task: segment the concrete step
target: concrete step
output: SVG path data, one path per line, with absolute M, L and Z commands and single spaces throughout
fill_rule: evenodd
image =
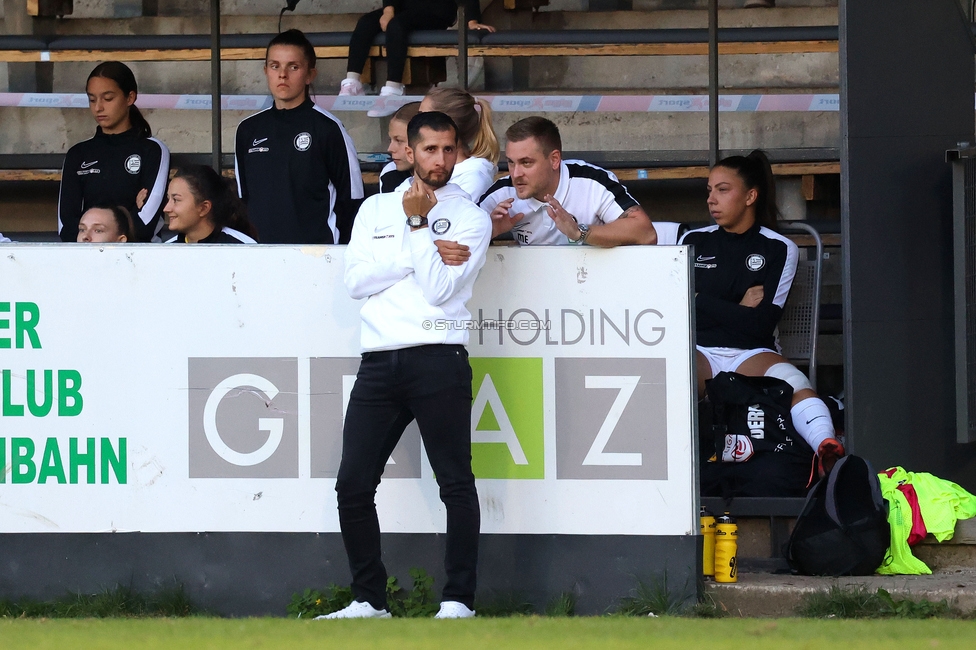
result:
M 793 527 L 794 519 L 785 517 L 738 517 L 738 547 L 737 556 L 744 567 L 787 568 L 781 552 Z M 939 543 L 932 534 L 912 549 L 913 554 L 933 570 L 944 570 L 951 567 L 968 567 L 976 570 L 976 518 L 958 521 L 952 539 Z
M 540 113 L 559 125 L 566 151 L 707 150 L 707 113 Z M 839 113 L 757 112 L 753 113 L 724 113 L 720 125 L 720 137 L 723 149 L 765 148 L 835 148 L 839 146 Z M 4 126 L 4 136 L 0 141 L 0 153 L 64 153 L 70 145 L 90 137 L 94 127 L 88 109 L 0 107 L 0 121 Z M 195 110 L 145 109 L 144 113 L 154 132 L 174 152 L 196 153 L 210 151 L 210 111 Z M 352 137 L 358 150 L 364 152 L 385 151 L 388 143 L 386 131 L 387 121 L 368 118 L 364 112 L 335 111 Z M 223 151 L 233 151 L 236 126 L 252 111 L 223 111 Z M 528 114 L 495 112 L 493 122 L 496 131 L 501 137 L 510 125 Z
M 940 543 L 931 535 L 912 549 L 914 555 L 927 564 L 934 573 L 924 576 L 895 576 L 821 577 L 792 575 L 780 550 L 788 538 L 794 520 L 786 518 L 740 518 L 737 557 L 741 569 L 737 584 L 720 584 L 710 580 L 705 583 L 706 593 L 724 610 L 735 616 L 752 617 L 780 617 L 793 615 L 805 596 L 815 591 L 826 590 L 832 587 L 862 587 L 871 592 L 883 587 L 895 598 L 926 599 L 935 603 L 944 599 L 964 611 L 976 610 L 976 518 L 958 521 L 952 539 Z
M 705 583 L 705 591 L 720 608 L 734 616 L 747 617 L 792 617 L 806 595 L 834 587 L 861 587 L 874 593 L 879 587 L 886 590 L 895 598 L 926 599 L 935 603 L 944 599 L 964 611 L 976 610 L 976 567 L 948 567 L 927 576 L 877 576 L 832 578 L 763 573 L 740 573 L 736 584 Z
M 487 58 L 483 84 L 473 86 L 498 91 L 533 89 L 546 91 L 607 89 L 682 92 L 704 90 L 709 82 L 706 56 L 575 57 Z M 836 52 L 723 56 L 720 63 L 720 84 L 726 89 L 835 89 L 838 84 L 838 60 Z M 562 30 L 574 29 L 706 28 L 708 14 L 700 9 L 594 12 L 578 11 L 506 12 L 496 3 L 487 10 L 484 20 L 502 29 Z M 191 13 L 155 17 L 97 18 L 83 16 L 114 15 L 105 9 L 113 4 L 104 0 L 96 13 L 97 3 L 85 4 L 90 10 L 55 22 L 48 27 L 61 34 L 209 34 L 209 21 Z M 721 27 L 752 27 L 837 25 L 837 6 L 798 6 L 761 10 L 726 9 L 720 12 Z M 204 92 L 209 86 L 209 62 L 187 63 L 132 63 L 142 92 L 185 93 Z M 318 11 L 314 2 L 310 7 L 298 6 L 308 13 L 283 18 L 282 27 L 297 26 L 308 32 L 352 31 L 359 12 Z M 251 93 L 263 84 L 259 62 L 230 62 L 224 64 L 224 92 Z M 221 21 L 224 33 L 265 33 L 277 31 L 278 15 L 233 13 L 233 5 Z M 90 70 L 91 63 L 55 63 L 53 92 L 77 92 Z M 344 60 L 321 60 L 319 67 L 319 88 L 335 88 L 346 73 Z M 0 64 L 0 92 L 8 89 L 6 64 Z M 254 8 L 258 3 L 242 2 L 239 7 Z M 447 66 L 453 84 L 455 64 Z M 669 6 L 695 7 L 694 2 Z M 206 3 L 190 3 L 199 8 Z

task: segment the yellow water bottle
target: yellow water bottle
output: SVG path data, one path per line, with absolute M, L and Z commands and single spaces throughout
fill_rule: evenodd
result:
M 703 576 L 713 576 L 715 572 L 715 545 L 716 521 L 714 516 L 703 506 L 701 506 L 700 519 L 700 531 L 703 538 Z
M 737 524 L 727 511 L 724 516 L 717 518 L 715 538 L 714 580 L 719 583 L 737 583 L 737 562 L 736 558 L 737 548 Z

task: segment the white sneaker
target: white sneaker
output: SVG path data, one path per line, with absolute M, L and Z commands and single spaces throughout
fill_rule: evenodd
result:
M 396 89 L 387 85 L 381 86 L 379 97 L 375 101 L 372 108 L 366 112 L 368 117 L 385 117 L 394 114 L 405 102 L 401 99 L 404 93 L 403 89 Z
M 340 86 L 339 96 L 361 96 L 365 94 L 363 84 L 357 80 L 348 78 L 341 81 Z
M 350 605 L 343 609 L 329 614 L 317 616 L 312 620 L 343 619 L 368 618 L 391 618 L 390 612 L 384 609 L 380 610 L 375 609 L 368 602 L 353 601 Z
M 462 603 L 455 601 L 445 601 L 440 604 L 440 608 L 438 612 L 434 617 L 436 619 L 458 619 L 475 617 L 476 613 L 474 610 L 470 609 Z

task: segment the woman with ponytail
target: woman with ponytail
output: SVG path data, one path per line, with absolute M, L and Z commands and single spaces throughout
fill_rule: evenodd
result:
M 723 159 L 712 168 L 708 181 L 708 208 L 715 225 L 687 232 L 679 243 L 694 245 L 698 391 L 703 395 L 705 381 L 724 371 L 757 377 L 768 376 L 785 380 L 793 389 L 791 414 L 796 430 L 817 454 L 822 470 L 828 470 L 838 458 L 844 455 L 844 448 L 836 438 L 829 411 L 806 377 L 778 353 L 775 332 L 797 269 L 798 249 L 794 243 L 778 233 L 775 183 L 768 159 L 762 151 L 756 150 L 746 156 L 733 156 Z M 801 496 L 810 475 L 798 467 L 793 478 Z M 766 496 L 791 496 L 786 493 Z
M 169 170 L 169 151 L 165 144 L 152 136 L 150 126 L 136 106 L 137 86 L 133 73 L 124 63 L 109 60 L 96 66 L 89 76 L 86 87 L 91 112 L 97 124 L 95 136 L 68 149 L 63 167 L 58 209 L 59 233 L 62 241 L 77 241 L 79 219 L 87 209 L 95 205 L 117 205 L 126 208 L 135 218 L 135 241 L 150 241 L 159 232 Z
M 451 117 L 458 126 L 460 143 L 457 160 L 450 182 L 459 186 L 476 202 L 493 183 L 500 154 L 500 147 L 492 125 L 492 109 L 487 101 L 475 98 L 466 91 L 454 88 L 434 88 L 425 96 L 420 105 L 420 112 L 439 111 Z M 412 176 L 397 189 L 406 190 L 409 186 Z
M 246 208 L 226 180 L 209 167 L 201 165 L 190 165 L 178 169 L 169 184 L 168 199 L 164 209 L 167 220 L 167 227 L 178 234 L 166 243 L 256 243 L 256 231 L 246 217 Z

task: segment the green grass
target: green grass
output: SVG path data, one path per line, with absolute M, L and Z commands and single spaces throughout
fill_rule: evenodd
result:
M 805 596 L 796 612 L 800 616 L 819 618 L 889 618 L 926 619 L 935 617 L 944 618 L 974 618 L 974 612 L 964 612 L 945 599 L 935 602 L 922 598 L 892 597 L 888 591 L 882 588 L 872 591 L 862 586 L 843 587 L 833 586 L 826 590 L 814 592 Z
M 305 648 L 369 648 L 399 650 L 443 648 L 470 650 L 489 648 L 550 649 L 599 648 L 603 650 L 630 648 L 701 648 L 718 644 L 727 649 L 745 645 L 751 650 L 822 649 L 826 644 L 846 650 L 903 648 L 972 647 L 976 641 L 976 623 L 956 620 L 882 620 L 734 619 L 706 620 L 668 617 L 652 618 L 611 617 L 551 618 L 529 617 L 451 621 L 408 619 L 318 622 L 289 619 L 224 619 L 195 617 L 186 619 L 85 619 L 63 620 L 0 619 L 0 644 L 5 650 L 24 649 L 80 650 L 108 648 L 206 648 L 210 649 L 275 648 L 298 650 Z
M 69 593 L 60 598 L 49 601 L 36 601 L 24 598 L 13 600 L 0 600 L 0 618 L 100 618 L 123 617 L 184 617 L 199 613 L 184 591 L 182 584 L 147 595 L 134 592 L 127 587 L 119 586 L 94 594 Z

